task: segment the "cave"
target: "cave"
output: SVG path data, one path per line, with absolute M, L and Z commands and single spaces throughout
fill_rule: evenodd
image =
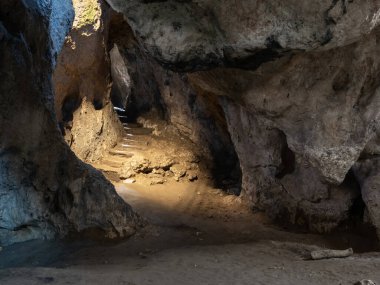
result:
M 375 284 L 379 282 L 380 194 L 379 156 L 380 64 L 380 7 L 377 1 L 324 1 L 304 3 L 294 1 L 190 0 L 145 1 L 137 0 L 5 0 L 0 4 L 0 284 L 179 284 Z

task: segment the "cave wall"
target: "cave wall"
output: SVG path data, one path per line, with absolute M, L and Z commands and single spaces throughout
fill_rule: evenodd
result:
M 349 218 L 355 200 L 362 195 L 373 224 L 379 229 L 378 219 L 379 215 L 377 179 L 379 170 L 377 166 L 379 113 L 379 22 L 380 4 L 376 1 L 234 1 L 230 0 L 174 1 L 131 1 L 107 0 L 114 9 L 123 13 L 142 48 L 165 68 L 178 72 L 185 72 L 192 89 L 207 96 L 219 96 L 227 120 L 228 128 L 239 159 L 243 177 L 242 182 L 243 196 L 274 219 L 281 219 L 292 224 L 300 224 L 314 231 L 329 232 Z
M 131 209 L 116 193 L 113 186 L 96 170 L 80 161 L 69 148 L 62 138 L 53 109 L 54 101 L 52 82 L 52 74 L 55 56 L 72 21 L 73 12 L 70 1 L 31 1 L 12 0 L 0 2 L 0 159 L 0 245 L 6 245 L 31 239 L 61 237 L 74 232 L 83 232 L 95 228 L 101 231 L 100 236 L 117 237 L 125 237 L 134 233 L 138 219 Z
M 237 156 L 231 140 L 223 110 L 219 102 L 219 97 L 199 91 L 190 84 L 187 73 L 180 73 L 165 69 L 149 56 L 136 39 L 127 22 L 125 22 L 121 14 L 114 13 L 111 20 L 110 31 L 110 42 L 113 47 L 111 51 L 111 70 L 115 70 L 113 74 L 114 88 L 113 92 L 125 95 L 124 101 L 128 116 L 135 117 L 143 116 L 164 121 L 173 128 L 183 137 L 189 139 L 194 146 L 195 155 L 200 158 L 206 176 L 212 177 L 216 187 L 220 187 L 232 193 L 239 194 L 241 175 Z
M 88 0 L 84 1 L 74 0 L 73 4 L 75 16 L 71 29 L 58 56 L 57 63 L 53 76 L 53 80 L 55 96 L 55 112 L 65 138 L 70 147 L 78 157 L 87 162 L 95 162 L 100 159 L 107 149 L 112 148 L 120 138 L 123 130 L 122 126 L 118 120 L 115 112 L 113 112 L 110 96 L 111 89 L 110 62 L 107 50 L 107 45 L 110 16 L 109 7 L 101 0 Z
M 112 30 L 111 42 L 115 43 L 130 78 L 130 86 L 125 81 L 125 104 L 140 111 L 153 112 L 169 121 L 201 148 L 205 157 L 218 158 L 231 171 L 233 163 L 239 162 L 242 176 L 242 197 L 251 201 L 254 207 L 267 213 L 271 218 L 319 232 L 328 232 L 349 219 L 356 200 L 363 198 L 370 219 L 380 234 L 379 161 L 379 46 L 380 4 L 376 1 L 249 1 L 222 0 L 180 1 L 106 0 L 117 11 L 123 13 L 129 27 L 126 32 Z M 77 12 L 73 30 L 63 43 L 73 20 L 73 11 L 70 1 L 11 0 L 0 4 L 0 205 L 0 245 L 36 238 L 49 238 L 98 227 L 108 236 L 127 236 L 133 233 L 138 220 L 130 208 L 116 194 L 112 185 L 97 171 L 79 160 L 64 141 L 58 126 L 58 122 L 74 152 L 84 160 L 93 161 L 117 139 L 120 129 L 109 102 L 110 91 L 109 62 L 106 52 L 115 47 L 107 45 L 109 18 L 106 6 L 100 0 L 73 1 Z M 53 94 L 52 75 L 58 53 L 57 68 L 54 75 L 55 99 Z M 89 153 L 88 146 L 100 150 Z M 79 135 L 88 129 L 85 137 Z
M 188 71 L 211 68 L 217 66 L 226 66 L 253 69 L 257 67 L 262 63 L 288 53 L 322 50 L 345 46 L 357 41 L 376 28 L 379 23 L 379 18 L 378 14 L 379 4 L 377 0 L 364 1 L 328 0 L 315 1 L 309 0 L 305 1 L 289 0 L 285 1 L 271 0 L 267 1 L 259 0 L 248 1 L 224 0 L 196 0 L 182 1 L 178 0 L 158 1 L 132 0 L 128 1 L 118 0 L 107 0 L 113 9 L 124 14 L 134 32 L 149 54 L 156 58 L 160 63 L 175 70 Z

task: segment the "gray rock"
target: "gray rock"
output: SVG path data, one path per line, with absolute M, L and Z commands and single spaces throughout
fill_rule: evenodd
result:
M 218 130 L 222 135 L 227 127 L 238 156 L 242 175 L 243 195 L 253 203 L 255 207 L 265 210 L 270 217 L 294 224 L 302 224 L 312 230 L 320 232 L 330 231 L 349 218 L 351 206 L 359 194 L 359 189 L 349 173 L 366 147 L 376 149 L 378 143 L 368 144 L 376 137 L 379 114 L 379 91 L 377 82 L 380 74 L 378 48 L 378 27 L 376 3 L 372 1 L 364 3 L 320 1 L 309 5 L 288 0 L 280 4 L 268 1 L 191 1 L 185 3 L 174 1 L 157 2 L 108 0 L 112 7 L 123 13 L 142 46 L 140 50 L 145 50 L 164 67 L 182 71 L 194 71 L 186 74 L 167 71 L 143 56 L 154 77 L 154 84 L 160 92 L 161 106 L 169 111 L 170 120 L 180 131 L 195 142 L 203 146 L 209 141 L 212 149 L 219 149 L 216 144 L 230 145 L 231 141 L 223 136 L 211 136 L 207 130 Z M 214 125 L 208 124 L 209 120 L 219 123 Z M 193 103 L 192 108 L 187 108 L 189 101 Z M 223 68 L 233 66 L 240 69 Z M 211 119 L 202 121 L 206 117 Z
M 130 65 L 120 53 L 118 46 L 115 44 L 113 48 L 112 48 L 110 52 L 111 68 L 111 74 L 113 82 L 112 97 L 114 104 L 121 107 L 126 107 L 131 93 L 132 83 L 131 78 L 129 74 L 128 67 Z
M 3 37 L 0 43 L 0 73 L 2 77 L 0 83 L 0 181 L 0 246 L 37 238 L 51 238 L 57 236 L 64 236 L 71 232 L 81 232 L 96 228 L 100 230 L 102 235 L 110 237 L 126 237 L 134 233 L 139 219 L 116 193 L 113 186 L 98 171 L 78 160 L 64 141 L 58 128 L 53 109 L 53 93 L 51 81 L 54 48 L 51 46 L 49 25 L 51 2 L 41 1 L 0 1 L 0 25 Z M 67 25 L 61 25 L 61 34 L 67 34 Z M 71 13 L 67 13 L 66 21 L 71 21 Z M 14 18 L 15 11 L 19 17 Z
M 110 102 L 110 81 L 109 62 L 106 43 L 110 17 L 106 6 L 101 0 L 94 0 L 90 2 L 74 2 L 75 16 L 74 23 L 65 41 L 57 60 L 57 65 L 54 71 L 53 80 L 55 95 L 54 99 L 56 116 L 68 143 L 76 155 L 84 161 L 93 163 L 99 160 L 109 148 L 113 147 L 119 140 L 123 131 L 122 126 L 112 108 Z M 94 16 L 88 20 L 88 15 Z
M 354 172 L 360 183 L 361 187 L 363 201 L 364 201 L 367 207 L 369 217 L 372 223 L 376 227 L 379 237 L 380 235 L 380 206 L 379 208 L 380 194 L 379 190 L 380 188 L 380 160 L 377 156 L 373 158 L 361 159 L 355 164 L 354 168 Z
M 176 70 L 186 70 L 203 69 L 223 65 L 250 68 L 254 68 L 269 60 L 275 59 L 286 53 L 296 53 L 300 51 L 309 51 L 324 50 L 348 45 L 367 35 L 379 25 L 377 1 L 332 1 L 328 0 L 318 1 L 284 1 L 280 3 L 276 0 L 264 1 L 257 0 L 251 1 L 220 0 L 182 1 L 151 1 L 135 0 L 131 1 L 113 0 L 106 0 L 116 11 L 123 13 L 134 31 L 150 55 L 154 57 L 164 65 Z

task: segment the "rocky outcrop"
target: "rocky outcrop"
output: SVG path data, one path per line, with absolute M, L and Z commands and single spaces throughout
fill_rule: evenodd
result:
M 231 98 L 245 106 L 245 110 L 259 120 L 264 131 L 258 131 L 254 137 L 257 141 L 269 139 L 279 153 L 282 147 L 278 140 L 271 138 L 272 129 L 282 132 L 289 151 L 294 154 L 292 171 L 277 179 L 287 191 L 291 192 L 295 189 L 303 192 L 293 193 L 295 201 L 305 198 L 304 194 L 307 194 L 306 201 L 312 202 L 314 198 L 324 199 L 329 196 L 327 189 L 342 184 L 368 143 L 374 138 L 378 124 L 379 84 L 377 80 L 379 73 L 379 65 L 377 33 L 373 32 L 356 43 L 327 51 L 305 53 L 287 57 L 263 65 L 254 71 L 230 70 L 222 69 L 190 75 L 193 83 L 210 92 Z M 260 180 L 253 175 L 247 174 L 254 181 L 244 189 L 254 197 L 262 191 L 269 193 L 267 183 L 257 186 Z M 266 173 L 264 177 L 266 182 L 274 177 L 273 173 Z M 242 155 L 240 161 L 247 159 L 252 163 L 253 156 Z M 346 204 L 346 213 L 350 208 L 350 204 L 343 201 L 338 203 Z M 271 159 L 265 159 L 265 165 L 272 164 L 272 156 Z M 265 148 L 264 154 L 272 153 L 271 148 Z M 228 114 L 227 110 L 227 116 L 235 116 L 240 112 Z M 281 172 L 279 166 L 275 164 L 276 172 Z M 231 128 L 240 124 L 235 120 Z M 350 191 L 346 192 L 346 197 L 350 197 Z M 256 143 L 250 142 L 253 147 Z
M 223 104 L 233 142 L 238 154 L 243 175 L 242 183 L 243 195 L 252 201 L 253 205 L 258 209 L 265 211 L 269 217 L 283 224 L 301 226 L 315 232 L 328 232 L 334 229 L 349 218 L 351 207 L 360 194 L 359 188 L 352 176 L 348 176 L 343 185 L 337 186 L 326 183 L 315 168 L 304 158 L 290 149 L 287 143 L 286 136 L 268 120 L 248 112 L 246 108 L 225 99 Z
M 175 71 L 193 71 L 186 75 L 192 89 L 209 97 L 229 98 L 222 100 L 229 130 L 239 158 L 243 176 L 243 191 L 257 207 L 265 210 L 274 218 L 281 217 L 295 224 L 305 224 L 311 229 L 322 232 L 331 230 L 348 217 L 359 190 L 353 172 L 361 182 L 362 193 L 373 223 L 377 226 L 378 199 L 373 195 L 367 195 L 365 179 L 377 176 L 377 167 L 373 166 L 370 174 L 352 170 L 368 145 L 377 148 L 375 138 L 379 122 L 379 45 L 380 7 L 378 1 L 322 1 L 306 3 L 297 1 L 212 1 L 129 1 L 107 0 L 113 8 L 124 13 L 125 17 L 144 49 L 162 65 Z
M 66 125 L 65 134 L 65 138 L 71 149 L 81 160 L 91 163 L 98 161 L 107 151 L 115 145 L 118 140 L 122 137 L 123 129 L 110 103 L 109 103 L 100 110 L 96 110 L 91 102 L 88 102 L 86 97 L 82 99 L 81 107 L 74 112 L 72 122 Z
M 110 237 L 125 237 L 134 233 L 137 219 L 131 209 L 116 193 L 112 185 L 95 169 L 79 161 L 64 141 L 58 128 L 53 109 L 53 94 L 51 78 L 55 53 L 71 21 L 72 10 L 59 10 L 59 17 L 53 17 L 57 12 L 54 7 L 72 7 L 53 1 L 25 1 L 11 0 L 0 3 L 0 126 L 0 244 L 4 245 L 36 238 L 50 238 L 54 236 L 63 236 L 71 232 L 82 232 L 96 228 L 102 230 L 103 234 Z
M 102 0 L 90 0 L 82 1 L 74 0 L 73 4 L 75 11 L 75 18 L 70 32 L 65 40 L 63 48 L 58 57 L 57 64 L 53 77 L 55 93 L 55 108 L 58 120 L 67 141 L 77 156 L 87 162 L 93 162 L 99 160 L 107 149 L 113 147 L 121 136 L 122 127 L 115 113 L 111 111 L 110 102 L 111 81 L 109 68 L 110 62 L 107 52 L 107 42 L 110 16 L 107 6 Z

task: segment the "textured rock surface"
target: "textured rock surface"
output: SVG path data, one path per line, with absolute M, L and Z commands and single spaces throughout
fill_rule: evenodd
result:
M 379 191 L 380 187 L 380 162 L 378 156 L 373 158 L 367 158 L 359 160 L 355 165 L 354 170 L 357 177 L 361 185 L 362 196 L 363 200 L 366 204 L 368 209 L 368 214 L 370 219 L 376 228 L 379 236 L 380 236 L 380 206 L 379 208 L 380 195 Z
M 264 209 L 275 218 L 281 217 L 293 223 L 305 223 L 312 229 L 319 231 L 329 231 L 350 216 L 351 207 L 358 194 L 358 187 L 350 170 L 359 159 L 365 148 L 378 149 L 378 142 L 374 139 L 379 123 L 380 68 L 379 47 L 380 4 L 376 1 L 281 1 L 215 1 L 211 0 L 193 1 L 130 1 L 108 0 L 112 7 L 123 13 L 139 41 L 148 52 L 165 67 L 179 71 L 198 71 L 187 75 L 192 88 L 202 95 L 228 97 L 223 104 L 228 123 L 228 127 L 238 155 L 243 173 L 243 191 L 257 206 Z M 363 197 L 373 222 L 377 226 L 378 199 L 375 194 L 379 190 L 373 190 L 370 198 L 366 197 L 365 182 L 361 181 Z M 373 167 L 369 180 L 376 176 L 377 167 Z M 298 222 L 298 214 L 306 221 Z M 357 177 L 366 177 L 357 171 Z M 228 69 L 223 67 L 235 67 L 240 69 Z
M 137 220 L 131 209 L 116 193 L 112 185 L 96 170 L 78 160 L 63 140 L 53 113 L 53 94 L 51 80 L 54 47 L 51 47 L 49 22 L 51 18 L 51 2 L 41 1 L 21 1 L 13 0 L 0 3 L 0 130 L 0 244 L 4 245 L 36 238 L 50 238 L 57 235 L 62 236 L 70 232 L 77 232 L 95 228 L 102 229 L 104 234 L 111 237 L 132 235 Z M 67 34 L 67 25 L 61 25 L 61 29 L 54 29 L 56 33 Z M 71 21 L 71 11 L 67 11 L 66 21 Z
M 110 52 L 111 68 L 111 74 L 113 83 L 112 94 L 112 101 L 114 105 L 122 108 L 126 107 L 130 97 L 132 85 L 131 78 L 129 74 L 128 67 L 129 66 L 128 62 L 125 62 L 125 58 L 121 54 L 117 45 L 114 45 Z
M 261 63 L 277 57 L 282 54 L 297 51 L 311 51 L 347 45 L 370 33 L 379 23 L 379 4 L 377 0 L 365 1 L 337 1 L 325 0 L 316 2 L 311 0 L 301 2 L 292 0 L 280 2 L 276 0 L 264 1 L 260 0 L 248 1 L 223 0 L 171 1 L 153 1 L 135 0 L 131 1 L 115 0 L 106 0 L 114 9 L 125 14 L 132 28 L 150 54 L 157 58 L 160 62 L 178 70 L 200 68 L 208 68 L 212 65 L 228 65 L 233 66 L 256 67 Z
M 57 117 L 59 122 L 66 121 L 70 121 L 70 117 L 75 109 L 79 107 L 82 98 L 87 97 L 88 101 L 93 103 L 100 109 L 106 99 L 109 82 L 108 66 L 106 52 L 106 35 L 108 27 L 107 15 L 101 1 L 93 0 L 80 1 L 76 0 L 73 2 L 75 10 L 75 19 L 71 30 L 65 41 L 62 51 L 59 54 L 56 68 L 54 72 L 55 106 Z
M 189 139 L 195 155 L 203 158 L 202 163 L 208 165 L 209 175 L 214 177 L 217 185 L 224 188 L 239 187 L 241 174 L 238 165 L 237 157 L 228 132 L 223 110 L 218 102 L 218 97 L 211 94 L 204 94 L 192 87 L 188 81 L 187 74 L 181 74 L 166 70 L 159 65 L 146 54 L 134 37 L 128 25 L 124 23 L 115 15 L 111 25 L 110 40 L 116 44 L 111 52 L 117 48 L 122 59 L 118 64 L 123 63 L 124 67 L 114 67 L 130 71 L 131 78 L 131 95 L 126 107 L 128 115 L 133 113 L 137 116 L 148 112 L 151 118 L 155 116 L 168 122 L 177 129 L 179 135 Z M 240 191 L 235 189 L 235 193 Z
M 109 67 L 110 63 L 107 53 L 107 43 L 109 23 L 109 13 L 105 3 L 100 0 L 90 0 L 82 1 L 76 0 L 72 2 L 75 10 L 75 16 L 72 28 L 59 55 L 53 78 L 55 93 L 55 108 L 58 120 L 65 134 L 65 138 L 77 156 L 87 162 L 93 162 L 100 159 L 106 149 L 114 146 L 120 136 L 122 128 L 110 106 L 110 76 Z
M 264 121 L 261 125 L 283 132 L 289 149 L 294 155 L 295 162 L 291 177 L 297 178 L 296 183 L 288 182 L 290 175 L 283 177 L 283 186 L 289 190 L 306 187 L 307 200 L 311 202 L 315 192 L 323 198 L 328 188 L 342 183 L 350 169 L 355 163 L 366 146 L 375 136 L 379 117 L 379 96 L 378 81 L 379 73 L 378 40 L 375 32 L 356 43 L 343 47 L 321 52 L 300 54 L 265 64 L 254 71 L 248 71 L 220 69 L 191 75 L 193 83 L 210 92 L 229 97 L 245 106 L 247 112 Z M 256 132 L 255 140 L 269 139 L 279 153 L 282 148 L 271 137 L 271 131 L 265 130 Z M 245 189 L 254 196 L 267 186 L 256 186 L 257 182 L 255 177 L 248 174 L 253 183 Z M 302 197 L 304 193 L 295 193 L 296 200 Z M 262 151 L 267 155 L 271 153 L 270 148 Z M 253 158 L 245 155 L 240 160 L 249 159 Z M 235 121 L 234 125 L 239 127 L 239 121 Z M 271 176 L 267 174 L 265 182 Z M 270 160 L 266 160 L 266 164 L 270 164 Z M 233 111 L 230 116 L 236 116 Z M 258 142 L 252 142 L 252 147 Z
M 359 196 L 359 188 L 354 181 L 347 181 L 338 187 L 324 183 L 317 170 L 301 156 L 292 152 L 287 144 L 285 135 L 277 129 L 267 120 L 249 113 L 246 109 L 226 99 L 223 104 L 227 119 L 230 132 L 238 154 L 243 175 L 242 183 L 243 195 L 250 199 L 256 207 L 265 211 L 269 217 L 282 223 L 301 226 L 317 232 L 328 232 L 334 229 L 342 222 L 349 218 L 349 213 L 354 201 Z
M 123 129 L 120 122 L 115 114 L 111 104 L 109 103 L 100 110 L 96 110 L 91 102 L 88 102 L 86 98 L 84 98 L 79 109 L 76 110 L 73 115 L 73 120 L 67 128 L 65 138 L 71 149 L 81 160 L 88 162 L 94 162 L 100 159 L 105 153 L 109 149 L 113 147 L 122 135 Z
M 113 64 L 111 69 L 115 78 L 113 94 L 119 93 L 120 104 L 135 112 L 132 118 L 146 111 L 170 121 L 184 135 L 200 146 L 203 155 L 225 170 L 240 178 L 234 167 L 238 156 L 242 173 L 243 195 L 272 218 L 320 232 L 330 231 L 351 217 L 355 201 L 359 199 L 360 190 L 371 220 L 379 231 L 380 208 L 378 156 L 379 152 L 380 62 L 379 46 L 380 6 L 377 0 L 363 1 L 248 1 L 216 0 L 180 1 L 106 0 L 114 9 L 123 13 L 131 28 L 118 29 L 123 22 L 119 14 L 110 19 L 102 3 L 96 0 L 74 1 L 76 13 L 73 29 L 60 56 L 54 77 L 56 93 L 56 111 L 59 122 L 70 122 L 69 142 L 81 158 L 91 161 L 97 160 L 104 148 L 115 143 L 119 129 L 108 104 L 109 74 L 106 52 L 107 28 L 110 21 Z M 66 2 L 54 3 L 51 11 L 48 1 L 28 1 L 29 9 L 22 2 L 14 0 L 0 5 L 1 76 L 1 135 L 0 171 L 4 203 L 9 206 L 1 210 L 1 238 L 6 242 L 44 236 L 97 226 L 121 235 L 131 233 L 130 210 L 116 196 L 111 186 L 97 172 L 77 161 L 60 137 L 51 114 L 53 104 L 50 80 L 51 66 L 64 38 L 60 31 L 68 28 L 71 11 Z M 6 130 L 10 126 L 17 130 L 10 135 Z M 11 10 L 17 11 L 17 17 L 6 13 Z M 92 153 L 87 149 L 90 145 L 97 150 Z M 115 208 L 109 217 L 106 209 Z M 87 133 L 86 138 L 80 136 L 85 128 Z M 24 137 L 30 139 L 29 145 L 23 142 Z
M 116 104 L 119 101 L 126 101 L 125 106 L 128 114 L 129 120 L 134 120 L 142 113 L 154 111 L 160 116 L 163 116 L 162 104 L 157 84 L 155 81 L 153 69 L 150 64 L 152 60 L 148 57 L 134 37 L 133 33 L 128 24 L 123 20 L 123 16 L 119 13 L 113 12 L 111 15 L 109 39 L 109 44 L 111 59 L 116 57 L 119 59 L 111 62 L 111 71 L 118 70 L 123 71 L 122 73 L 128 72 L 129 80 L 126 77 L 120 78 L 118 73 L 112 72 L 112 79 L 114 83 L 112 87 L 112 92 L 111 96 L 116 96 Z
M 337 184 L 341 183 L 348 171 L 359 157 L 367 144 L 376 134 L 378 118 L 379 92 L 376 81 L 379 74 L 379 64 L 377 35 L 373 34 L 362 41 L 346 47 L 318 53 L 309 53 L 286 58 L 277 62 L 264 65 L 255 71 L 221 70 L 200 73 L 194 76 L 194 82 L 207 90 L 216 92 L 243 102 L 249 112 L 255 113 L 268 119 L 274 127 L 284 132 L 289 146 L 292 151 L 303 155 L 312 165 L 318 169 L 324 180 Z M 237 86 L 235 91 L 233 86 Z

